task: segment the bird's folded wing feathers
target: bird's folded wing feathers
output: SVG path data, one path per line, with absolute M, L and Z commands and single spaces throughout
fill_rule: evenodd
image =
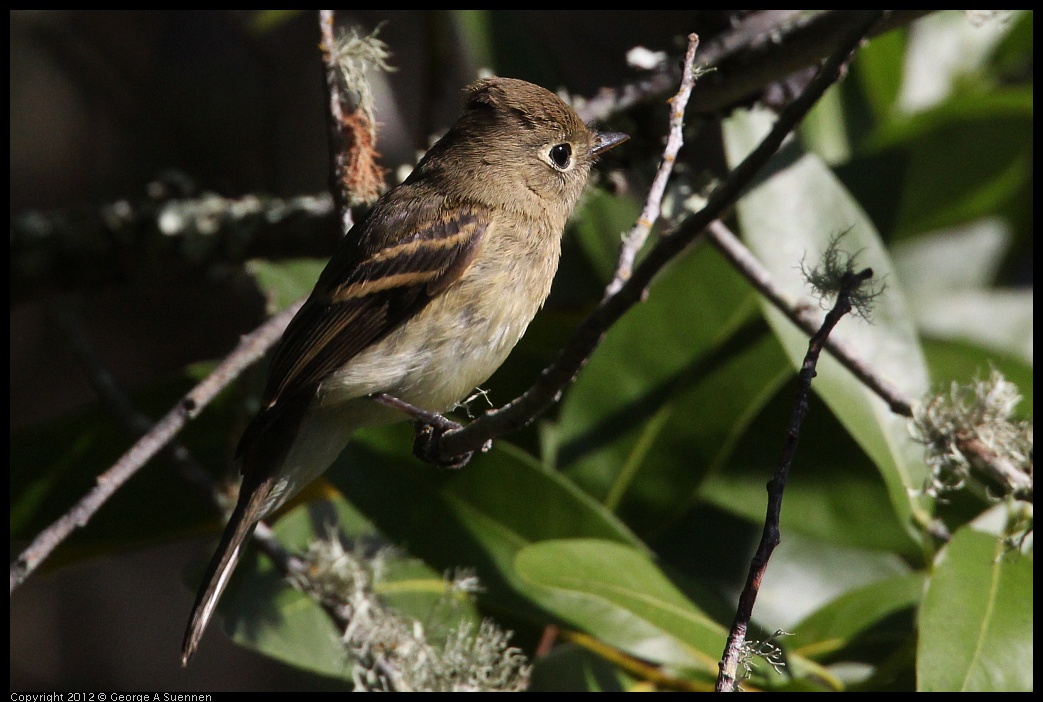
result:
M 477 206 L 439 208 L 391 208 L 387 211 L 406 214 L 401 223 L 384 223 L 378 230 L 387 231 L 397 225 L 403 234 L 393 243 L 367 240 L 368 220 L 355 240 L 344 243 L 322 274 L 312 294 L 290 324 L 273 355 L 261 411 L 241 439 L 237 455 L 241 455 L 258 431 L 278 417 L 280 404 L 302 392 L 313 392 L 319 383 L 367 347 L 379 341 L 391 331 L 421 311 L 425 305 L 461 277 L 473 261 L 491 225 L 488 210 Z

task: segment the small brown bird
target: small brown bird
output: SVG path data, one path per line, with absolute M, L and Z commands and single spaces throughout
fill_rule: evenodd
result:
M 244 543 L 259 522 L 329 467 L 357 428 L 404 420 L 408 417 L 368 398 L 375 393 L 386 393 L 433 412 L 447 412 L 493 374 L 509 354 L 548 295 L 558 265 L 561 235 L 598 155 L 629 138 L 625 134 L 594 131 L 570 107 L 550 91 L 521 80 L 492 77 L 469 86 L 463 115 L 424 157 L 404 182 L 384 195 L 348 233 L 274 351 L 260 411 L 242 435 L 237 452 L 243 475 L 239 498 L 199 591 L 183 642 L 182 664 L 191 658 L 238 561 Z

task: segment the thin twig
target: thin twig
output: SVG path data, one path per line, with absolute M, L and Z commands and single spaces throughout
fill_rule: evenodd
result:
M 738 664 L 760 585 L 772 552 L 780 540 L 779 524 L 783 494 L 796 451 L 802 423 L 808 411 L 811 382 L 816 373 L 817 361 L 829 335 L 840 319 L 852 309 L 850 294 L 872 276 L 872 269 L 865 269 L 858 273 L 848 272 L 845 276 L 834 306 L 827 314 L 821 326 L 809 341 L 808 350 L 798 374 L 798 386 L 792 414 L 779 462 L 773 476 L 767 485 L 768 501 L 762 537 L 751 563 L 745 587 L 740 595 L 737 610 L 722 658 L 716 688 L 718 692 L 734 691 Z
M 858 12 L 858 21 L 838 43 L 838 48 L 823 64 L 819 72 L 808 84 L 804 91 L 781 112 L 772 129 L 755 149 L 712 192 L 704 208 L 682 222 L 674 232 L 664 237 L 650 250 L 629 279 L 616 294 L 604 299 L 581 324 L 553 363 L 545 369 L 531 388 L 501 408 L 491 410 L 461 429 L 447 432 L 441 436 L 438 455 L 445 460 L 476 451 L 492 438 L 522 428 L 553 404 L 586 363 L 608 329 L 625 313 L 644 298 L 648 286 L 661 269 L 690 245 L 709 225 L 731 207 L 760 170 L 828 88 L 840 78 L 852 53 L 883 15 L 883 11 Z
M 222 361 L 210 375 L 198 384 L 171 410 L 143 436 L 109 469 L 97 478 L 97 485 L 71 509 L 39 534 L 10 566 L 10 588 L 12 593 L 50 554 L 76 528 L 85 526 L 98 509 L 139 469 L 168 444 L 187 422 L 196 417 L 209 402 L 247 367 L 260 358 L 280 337 L 301 303 L 297 303 L 272 317 L 252 333 L 242 338 L 234 351 Z
M 1032 470 L 1031 463 L 1028 467 L 1028 473 L 1008 456 L 997 451 L 982 440 L 980 436 L 958 436 L 956 445 L 963 454 L 968 457 L 971 469 L 983 484 L 992 486 L 1002 494 L 1009 494 L 1016 499 L 1032 503 L 1034 499 Z
M 605 291 L 606 298 L 615 294 L 630 277 L 637 254 L 647 239 L 652 227 L 661 214 L 662 200 L 679 151 L 683 143 L 683 130 L 685 109 L 695 83 L 694 58 L 699 45 L 699 36 L 693 33 L 688 36 L 688 48 L 685 56 L 679 90 L 669 101 L 671 108 L 668 139 L 660 165 L 654 178 L 642 212 L 634 226 L 624 238 L 615 274 Z

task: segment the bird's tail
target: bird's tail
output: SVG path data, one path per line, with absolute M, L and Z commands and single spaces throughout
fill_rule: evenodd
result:
M 268 479 L 250 489 L 246 482 L 241 488 L 239 500 L 230 518 L 217 549 L 208 567 L 194 605 L 182 645 L 182 665 L 186 666 L 196 650 L 212 616 L 219 600 L 239 560 L 244 543 L 252 534 L 258 521 L 262 516 L 262 509 L 272 490 L 273 481 Z

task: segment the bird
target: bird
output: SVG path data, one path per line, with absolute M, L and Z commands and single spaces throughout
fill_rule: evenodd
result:
M 448 412 L 489 378 L 506 359 L 549 294 L 558 265 L 564 229 L 586 185 L 591 168 L 600 155 L 628 139 L 628 135 L 589 127 L 564 100 L 543 87 L 519 79 L 496 77 L 479 80 L 466 87 L 462 115 L 428 151 L 405 180 L 379 198 L 342 239 L 307 300 L 292 319 L 272 355 L 260 408 L 241 436 L 236 453 L 242 475 L 238 499 L 202 581 L 183 640 L 182 664 L 188 666 L 255 525 L 329 468 L 357 429 L 409 419 L 404 414 L 370 398 L 381 392 L 433 413 Z

